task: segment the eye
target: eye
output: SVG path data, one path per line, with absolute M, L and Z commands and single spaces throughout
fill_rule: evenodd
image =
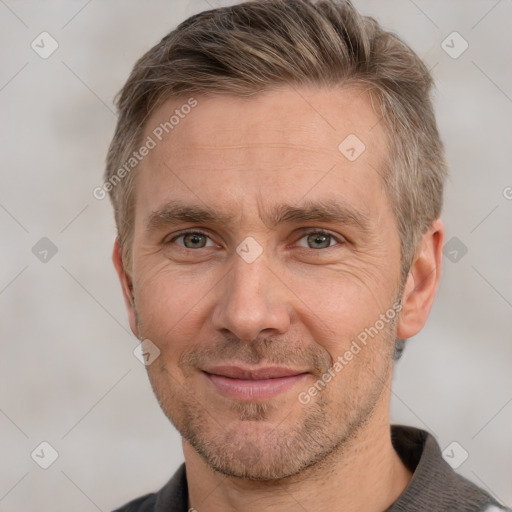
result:
M 323 249 L 328 248 L 341 242 L 333 235 L 329 233 L 322 231 L 316 231 L 308 232 L 300 238 L 297 244 L 298 246 L 307 248 L 312 249 Z
M 183 233 L 175 237 L 167 242 L 169 243 L 173 242 L 179 245 L 188 249 L 200 249 L 206 247 L 210 247 L 215 245 L 206 234 L 197 231 Z

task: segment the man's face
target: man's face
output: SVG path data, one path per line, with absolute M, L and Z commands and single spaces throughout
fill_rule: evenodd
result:
M 195 96 L 199 104 L 144 158 L 137 171 L 132 273 L 136 320 L 131 325 L 140 339 L 148 339 L 160 349 L 160 355 L 147 369 L 160 406 L 185 439 L 211 467 L 231 476 L 273 479 L 294 475 L 347 443 L 375 421 L 386 421 L 396 327 L 392 321 L 378 321 L 390 311 L 399 294 L 400 243 L 395 221 L 384 188 L 382 172 L 387 149 L 383 127 L 365 95 L 356 90 L 284 89 L 247 98 L 224 96 Z M 189 98 L 165 102 L 147 122 L 144 139 Z M 276 366 L 300 375 L 277 378 Z M 267 375 L 243 372 L 273 367 Z M 367 333 L 366 345 L 360 341 L 362 331 Z M 331 367 L 331 379 L 321 378 Z M 334 368 L 339 355 L 345 363 Z M 317 392 L 309 390 L 320 380 Z

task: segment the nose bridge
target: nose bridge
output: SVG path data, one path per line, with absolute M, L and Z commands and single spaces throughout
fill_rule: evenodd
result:
M 253 340 L 263 331 L 285 332 L 290 323 L 286 298 L 276 282 L 275 277 L 269 268 L 269 258 L 261 246 L 257 247 L 252 240 L 245 239 L 238 247 L 236 252 L 232 257 L 231 270 L 224 281 L 222 294 L 215 308 L 213 318 L 214 324 L 217 329 L 230 331 L 241 340 Z
M 254 306 L 266 304 L 269 299 L 268 292 L 262 285 L 266 277 L 268 281 L 268 269 L 265 260 L 261 257 L 254 261 L 249 263 L 238 255 L 234 257 L 232 275 L 230 281 L 230 288 L 229 293 L 231 300 L 235 303 L 234 305 L 240 307 L 244 305 L 244 300 L 250 300 Z

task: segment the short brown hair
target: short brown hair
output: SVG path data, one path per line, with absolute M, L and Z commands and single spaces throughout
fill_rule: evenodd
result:
M 348 0 L 258 0 L 203 12 L 188 18 L 139 59 L 116 101 L 119 117 L 115 133 L 108 152 L 105 180 L 109 183 L 140 144 L 146 120 L 166 99 L 185 95 L 207 93 L 247 96 L 288 84 L 333 87 L 344 85 L 362 86 L 377 107 L 388 136 L 389 153 L 386 169 L 381 170 L 387 193 L 395 215 L 401 240 L 402 276 L 406 277 L 419 239 L 441 212 L 444 180 L 447 171 L 430 95 L 433 81 L 429 71 L 417 55 L 396 35 L 383 29 L 373 18 L 360 15 Z M 130 268 L 134 218 L 134 171 L 109 188 L 125 265 Z

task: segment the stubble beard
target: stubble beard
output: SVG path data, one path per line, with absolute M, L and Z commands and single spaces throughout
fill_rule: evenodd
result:
M 295 397 L 290 400 L 290 410 L 285 410 L 273 400 L 264 402 L 232 401 L 229 405 L 231 419 L 235 413 L 237 421 L 228 421 L 227 417 L 219 418 L 215 411 L 209 412 L 206 404 L 201 403 L 193 393 L 178 381 L 158 359 L 146 369 L 154 392 L 164 413 L 186 441 L 193 447 L 210 468 L 226 476 L 276 484 L 281 480 L 324 467 L 328 469 L 331 461 L 343 457 L 371 420 L 389 382 L 393 364 L 393 348 L 396 329 L 394 323 L 387 326 L 380 337 L 370 343 L 386 344 L 389 349 L 376 354 L 361 371 L 356 383 L 345 381 L 337 383 L 344 390 L 339 393 L 329 392 L 329 386 L 336 386 L 336 379 L 342 379 L 343 370 L 309 404 L 299 406 L 301 411 L 297 414 L 298 401 Z M 294 414 L 297 418 L 294 424 L 286 424 L 289 414 Z M 373 363 L 382 358 L 380 364 Z M 253 354 L 260 350 L 255 348 Z

